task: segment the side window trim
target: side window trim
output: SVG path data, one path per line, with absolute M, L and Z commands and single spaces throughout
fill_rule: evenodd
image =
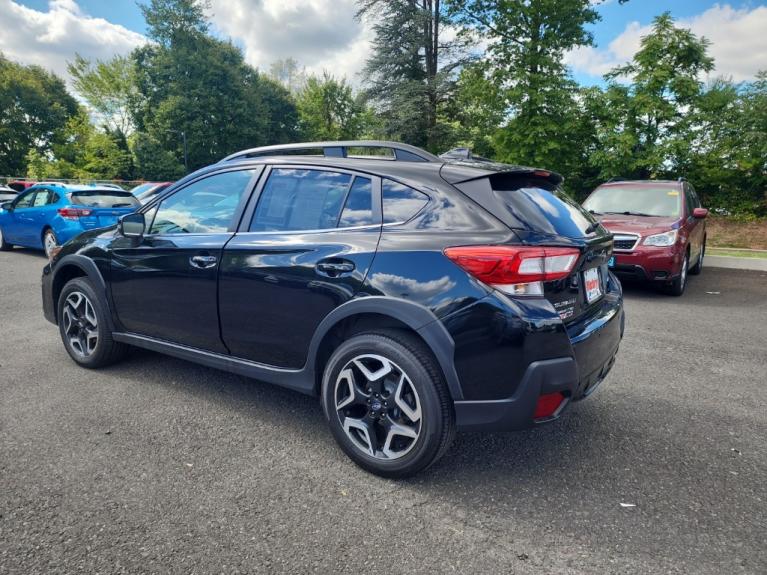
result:
M 375 175 L 329 166 L 318 166 L 299 164 L 274 164 L 265 166 L 261 178 L 258 182 L 243 213 L 236 231 L 241 233 L 265 235 L 307 233 L 317 233 L 336 232 L 340 230 L 352 230 L 382 227 L 382 203 L 381 178 Z M 360 226 L 337 228 L 330 228 L 311 230 L 257 231 L 250 231 L 249 228 L 259 200 L 272 172 L 277 169 L 290 169 L 327 171 L 348 174 L 352 176 L 349 188 L 346 193 L 347 198 L 356 177 L 369 178 L 372 182 L 372 211 L 373 223 Z
M 230 225 L 226 233 L 235 233 L 241 221 L 242 216 L 249 201 L 254 186 L 264 171 L 263 166 L 259 165 L 241 166 L 208 172 L 187 182 L 182 186 L 174 190 L 169 195 L 160 195 L 159 201 L 153 201 L 142 207 L 140 213 L 147 215 L 152 211 L 151 220 L 146 222 L 146 229 L 151 230 L 160 205 L 165 201 L 192 185 L 197 183 L 205 179 L 229 172 L 244 171 L 254 171 L 253 175 L 246 185 L 239 203 L 235 211 Z M 189 236 L 206 235 L 218 232 L 199 232 L 197 233 L 184 234 Z M 153 237 L 162 237 L 166 235 L 176 235 L 174 234 L 159 234 L 153 234 Z

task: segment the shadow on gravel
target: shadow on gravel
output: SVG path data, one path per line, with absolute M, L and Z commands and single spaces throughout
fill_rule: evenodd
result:
M 45 253 L 41 250 L 36 250 L 28 248 L 20 247 L 14 247 L 9 253 L 14 256 L 37 258 L 43 260 L 47 260 Z

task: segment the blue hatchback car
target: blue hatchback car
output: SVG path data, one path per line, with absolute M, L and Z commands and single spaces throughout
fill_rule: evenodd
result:
M 119 217 L 138 208 L 141 204 L 130 192 L 109 188 L 94 186 L 54 184 L 38 184 L 19 194 L 17 198 L 0 206 L 0 250 L 9 250 L 15 245 L 44 250 L 49 257 L 54 248 L 84 231 L 116 224 Z

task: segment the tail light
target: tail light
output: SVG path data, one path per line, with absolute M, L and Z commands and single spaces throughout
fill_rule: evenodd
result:
M 481 281 L 511 295 L 543 295 L 543 282 L 565 279 L 572 271 L 581 252 L 575 248 L 519 246 L 464 246 L 447 248 L 444 252 L 446 256 L 463 269 Z
M 72 220 L 76 220 L 82 217 L 91 215 L 92 210 L 88 209 L 78 208 L 59 208 L 57 211 L 60 216 L 65 219 Z

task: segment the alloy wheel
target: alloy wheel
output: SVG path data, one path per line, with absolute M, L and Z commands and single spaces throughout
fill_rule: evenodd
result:
M 392 460 L 400 458 L 410 452 L 417 442 L 422 426 L 422 415 L 420 398 L 408 375 L 395 363 L 381 355 L 366 354 L 355 357 L 346 364 L 337 377 L 334 390 L 334 403 L 337 415 L 345 434 L 357 448 L 368 455 L 381 460 Z
M 72 350 L 80 357 L 87 358 L 93 354 L 98 343 L 98 320 L 93 305 L 86 295 L 79 291 L 75 291 L 66 296 L 62 317 L 64 333 Z
M 50 258 L 51 253 L 53 249 L 57 245 L 55 236 L 52 232 L 48 231 L 44 237 L 44 248 L 46 256 Z

